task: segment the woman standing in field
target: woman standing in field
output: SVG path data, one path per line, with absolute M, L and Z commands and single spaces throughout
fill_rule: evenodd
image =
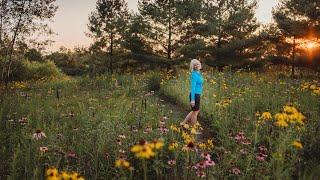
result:
M 191 77 L 190 75 L 191 84 L 190 87 L 189 99 L 192 111 L 187 115 L 183 122 L 179 123 L 183 126 L 186 122 L 187 123 L 191 125 L 195 125 L 197 122 L 197 117 L 200 110 L 200 99 L 202 92 L 202 85 L 204 80 L 200 72 L 201 67 L 202 68 L 200 60 L 194 59 L 190 62 Z

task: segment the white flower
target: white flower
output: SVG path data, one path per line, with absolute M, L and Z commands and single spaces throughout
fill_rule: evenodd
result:
M 38 129 L 36 132 L 36 133 L 33 134 L 33 139 L 38 140 L 43 139 L 41 138 L 46 138 L 46 136 L 44 132 Z

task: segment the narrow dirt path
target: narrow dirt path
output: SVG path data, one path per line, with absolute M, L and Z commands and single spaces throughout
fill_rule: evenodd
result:
M 186 107 L 168 97 L 164 94 L 160 92 L 158 92 L 157 95 L 161 103 L 173 110 L 173 114 L 172 116 L 177 118 L 179 122 L 176 122 L 178 126 L 184 119 L 191 110 L 189 107 Z M 202 127 L 204 128 L 201 133 L 203 134 L 199 135 L 199 140 L 207 140 L 205 139 L 213 138 L 212 134 L 210 131 L 210 126 L 207 125 L 205 120 L 203 116 L 201 114 L 201 110 L 198 115 L 198 120 Z

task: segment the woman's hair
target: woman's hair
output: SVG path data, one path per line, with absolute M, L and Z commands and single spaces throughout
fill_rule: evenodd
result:
M 195 64 L 199 64 L 197 63 L 201 64 L 201 62 L 200 61 L 196 59 L 192 59 L 190 63 L 190 71 L 193 71 L 194 69 Z

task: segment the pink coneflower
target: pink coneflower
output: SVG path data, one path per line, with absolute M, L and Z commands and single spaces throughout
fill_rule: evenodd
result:
M 48 147 L 40 147 L 39 150 L 44 153 L 48 151 Z
M 143 133 L 148 133 L 152 131 L 152 127 L 148 127 L 150 126 L 146 127 Z
M 258 147 L 259 151 L 264 152 L 268 151 L 267 150 L 267 148 L 265 146 L 261 145 Z
M 266 154 L 259 152 L 261 153 L 258 153 L 255 157 L 257 161 L 265 161 L 265 158 L 268 156 Z
M 168 117 L 167 116 L 163 116 L 162 119 L 164 121 L 168 120 Z
M 205 172 L 201 171 L 197 171 L 197 176 L 202 178 L 206 177 L 206 176 Z
M 160 119 L 159 123 L 162 127 L 163 126 L 167 123 L 165 121 L 161 120 Z
M 201 154 L 201 157 L 205 158 L 207 160 L 211 160 L 211 155 L 205 152 Z
M 169 131 L 165 126 L 161 126 L 157 129 L 159 130 L 161 134 L 164 134 L 168 132 Z
M 241 131 L 233 138 L 238 142 L 236 143 L 240 143 L 246 145 L 250 145 L 251 144 L 250 140 L 248 140 L 245 136 L 243 131 Z
M 39 129 L 35 131 L 37 132 L 33 134 L 33 139 L 38 140 L 39 140 L 46 137 L 45 133 L 43 132 Z
M 192 165 L 191 168 L 196 170 L 200 169 L 199 168 L 198 162 L 196 165 Z
M 126 137 L 123 133 L 119 135 L 119 138 L 123 139 L 127 138 Z
M 240 149 L 240 153 L 243 155 L 247 155 L 248 153 L 246 149 Z
M 240 175 L 241 173 L 240 169 L 236 168 L 232 168 L 231 173 L 235 174 L 236 175 Z
M 247 139 L 246 139 L 241 142 L 241 143 L 245 145 L 250 145 L 252 143 Z
M 206 160 L 205 162 L 205 166 L 210 167 L 210 166 L 214 166 L 215 164 L 215 162 L 211 160 Z
M 206 165 L 204 161 L 202 162 L 200 162 L 196 164 L 197 167 L 202 169 L 206 168 Z
M 72 110 L 71 112 L 69 112 L 68 116 L 69 114 L 69 117 L 73 118 L 75 114 L 74 113 Z
M 76 153 L 72 151 L 70 151 L 67 153 L 67 157 L 76 158 L 77 158 L 76 155 Z
M 17 121 L 22 125 L 25 125 L 27 122 L 27 118 L 26 117 L 23 117 Z
M 175 160 L 169 160 L 168 163 L 168 165 L 173 166 L 177 163 L 176 162 Z
M 118 145 L 122 145 L 122 142 L 120 138 L 117 138 L 116 142 Z
M 138 130 L 134 125 L 131 130 L 133 131 L 131 132 L 138 132 Z
M 109 159 L 110 155 L 107 150 L 106 152 L 105 150 L 104 154 L 104 158 L 107 159 Z

